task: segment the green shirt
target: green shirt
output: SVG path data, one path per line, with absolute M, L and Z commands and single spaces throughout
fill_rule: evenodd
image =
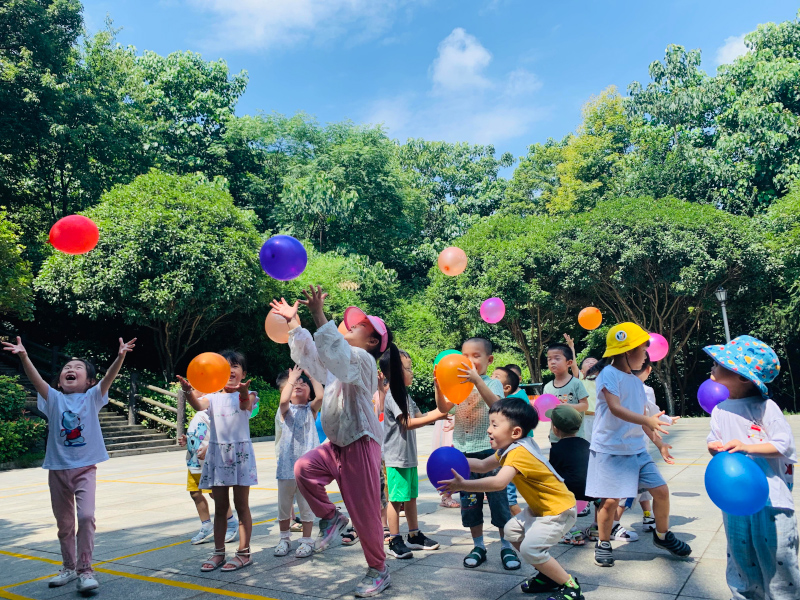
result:
M 455 416 L 453 435 L 453 444 L 456 449 L 465 453 L 479 452 L 491 449 L 487 432 L 489 425 L 489 408 L 476 387 L 467 398 L 452 411 Z M 502 398 L 503 394 L 503 387 L 499 381 L 485 375 L 481 376 L 491 392 Z

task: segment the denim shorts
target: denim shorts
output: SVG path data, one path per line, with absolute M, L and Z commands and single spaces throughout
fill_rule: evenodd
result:
M 482 525 L 484 521 L 483 510 L 484 496 L 488 502 L 491 516 L 491 524 L 502 529 L 511 518 L 509 506 L 507 489 L 493 492 L 459 492 L 460 498 L 462 523 L 463 527 L 472 527 Z M 472 453 L 465 453 L 466 458 L 475 458 L 481 460 L 493 455 L 494 451 L 490 449 L 484 451 Z M 486 473 L 470 473 L 470 480 L 479 479 L 498 474 L 499 469 Z
M 509 506 L 514 506 L 518 505 L 518 494 L 516 486 L 512 483 L 509 483 L 506 489 L 508 500 Z
M 596 498 L 631 498 L 646 490 L 652 489 L 666 484 L 650 454 L 645 451 L 638 454 L 628 455 L 616 455 L 599 452 L 590 451 L 585 496 Z

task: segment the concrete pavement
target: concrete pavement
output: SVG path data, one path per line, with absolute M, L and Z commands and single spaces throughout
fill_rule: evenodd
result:
M 273 557 L 272 550 L 278 541 L 274 443 L 256 443 L 260 485 L 251 488 L 251 509 L 255 525 L 252 542 L 254 566 L 232 573 L 199 573 L 199 566 L 212 550 L 212 543 L 194 547 L 187 542 L 199 527 L 194 505 L 185 489 L 186 471 L 182 452 L 114 458 L 98 466 L 96 566 L 101 587 L 99 594 L 107 598 L 178 600 L 192 598 L 270 598 L 284 600 L 352 598 L 352 591 L 366 569 L 360 545 L 335 548 L 307 559 Z M 677 464 L 667 466 L 652 448 L 671 490 L 673 531 L 692 546 L 693 554 L 689 560 L 678 560 L 655 548 L 647 534 L 635 543 L 615 544 L 616 567 L 606 570 L 593 565 L 592 543 L 582 547 L 557 546 L 551 553 L 581 581 L 587 598 L 594 600 L 702 598 L 726 600 L 730 597 L 725 581 L 726 546 L 720 511 L 708 500 L 703 487 L 704 468 L 710 458 L 705 449 L 708 419 L 686 419 L 678 422 L 669 438 Z M 425 478 L 425 461 L 430 448 L 431 428 L 418 431 L 420 454 L 420 520 L 423 531 L 443 545 L 437 552 L 416 552 L 413 560 L 386 559 L 392 571 L 392 586 L 380 597 L 401 599 L 522 600 L 519 584 L 533 571 L 527 564 L 517 571 L 504 571 L 499 556 L 500 547 L 497 531 L 487 530 L 489 561 L 475 570 L 462 568 L 462 560 L 472 546 L 467 530 L 461 527 L 459 510 L 438 507 L 438 495 Z M 74 584 L 52 590 L 45 581 L 57 572 L 61 562 L 47 484 L 47 472 L 41 469 L 27 469 L 0 473 L 0 598 L 25 599 L 73 598 L 77 595 Z M 642 519 L 638 505 L 622 519 L 626 527 L 637 529 Z M 544 424 L 535 433 L 541 447 L 549 447 Z M 796 435 L 800 432 L 800 417 L 788 417 Z M 330 488 L 333 499 L 340 500 L 335 485 Z M 293 534 L 295 547 L 300 534 Z M 588 516 L 579 522 L 589 525 Z M 236 545 L 228 544 L 230 554 Z

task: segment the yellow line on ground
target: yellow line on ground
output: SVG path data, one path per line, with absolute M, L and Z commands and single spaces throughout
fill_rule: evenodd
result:
M 12 593 L 4 590 L 5 589 L 0 588 L 0 598 L 8 600 L 35 600 L 28 597 Z
M 34 491 L 30 492 L 26 492 L 1 496 L 0 495 L 0 499 L 4 498 L 17 497 L 21 496 L 38 494 L 49 493 L 49 488 L 47 489 Z
M 0 587 L 0 590 L 7 589 L 7 588 L 16 587 L 48 579 L 54 577 L 58 573 L 52 573 L 47 575 L 24 581 Z
M 191 540 L 181 540 L 183 541 L 176 542 L 155 548 L 150 549 L 126 555 L 100 562 L 94 564 L 100 566 L 101 565 L 110 563 L 125 559 L 160 550 L 183 544 L 188 542 Z
M 34 560 L 56 565 L 61 566 L 63 562 L 50 559 L 22 554 L 1 550 L 0 551 L 0 555 L 4 555 L 27 560 Z M 6 587 L 14 587 L 12 586 L 3 586 Z
M 6 487 L 2 488 L 5 490 L 23 489 L 24 488 L 33 487 L 48 486 L 49 484 L 48 482 L 45 482 L 41 483 L 34 483 L 25 485 Z

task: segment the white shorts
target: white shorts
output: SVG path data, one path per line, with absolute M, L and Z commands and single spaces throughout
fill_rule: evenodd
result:
M 528 508 L 509 520 L 504 527 L 504 536 L 510 543 L 520 543 L 519 551 L 525 561 L 532 565 L 542 564 L 550 559 L 549 548 L 558 544 L 561 540 L 571 529 L 577 519 L 577 512 L 575 506 L 557 515 L 551 516 L 537 516 Z
M 279 520 L 287 520 L 292 518 L 294 513 L 293 508 L 293 503 L 296 499 L 300 515 L 301 522 L 314 522 L 314 514 L 310 508 L 309 504 L 299 491 L 295 479 L 278 479 Z
M 598 498 L 630 498 L 638 496 L 640 492 L 662 486 L 666 484 L 651 456 L 645 451 L 638 454 L 628 455 L 617 455 L 590 451 L 585 492 L 587 497 Z

